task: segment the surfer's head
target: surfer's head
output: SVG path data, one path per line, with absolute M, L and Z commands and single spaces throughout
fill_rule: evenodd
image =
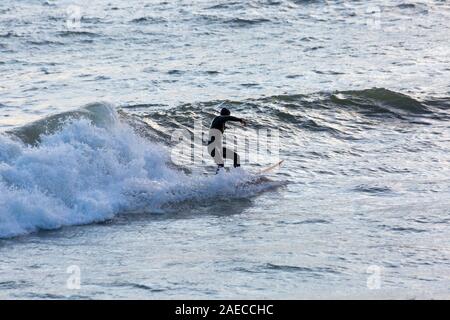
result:
M 220 115 L 225 116 L 229 116 L 231 114 L 230 110 L 226 108 L 222 108 L 220 112 Z

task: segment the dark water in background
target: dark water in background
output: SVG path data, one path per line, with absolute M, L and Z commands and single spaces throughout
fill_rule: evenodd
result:
M 381 298 L 449 297 L 450 263 L 449 231 L 450 93 L 449 3 L 442 1 L 409 2 L 395 1 L 352 2 L 330 1 L 57 1 L 2 1 L 0 8 L 0 125 L 5 133 L 0 136 L 0 254 L 0 296 L 7 298 L 158 298 L 179 297 L 202 298 L 322 298 L 326 297 Z M 238 135 L 255 128 L 280 129 L 281 157 L 287 161 L 268 184 L 246 186 L 247 173 L 230 174 L 226 179 L 180 172 L 167 163 L 172 129 L 192 127 L 194 119 L 208 125 L 221 102 L 250 121 L 249 129 L 237 128 Z M 68 266 L 81 267 L 81 290 L 69 290 L 66 285 Z M 370 283 L 378 271 L 380 289 Z M 250 163 L 245 169 L 253 173 L 259 167 Z M 55 231 L 33 231 L 80 225 Z M 77 9 L 83 16 L 77 25 Z M 67 24 L 68 14 L 75 19 Z

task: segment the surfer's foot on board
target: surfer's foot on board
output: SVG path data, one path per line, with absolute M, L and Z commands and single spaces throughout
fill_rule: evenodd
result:
M 224 165 L 218 165 L 217 170 L 216 168 L 216 173 L 217 175 L 220 171 L 224 171 L 225 169 Z M 234 168 L 240 168 L 240 164 L 236 164 L 235 163 Z M 228 171 L 230 170 L 228 169 L 227 169 Z
M 216 173 L 214 174 L 217 174 L 221 171 L 225 170 L 225 169 L 224 165 L 218 165 L 217 170 L 216 168 Z

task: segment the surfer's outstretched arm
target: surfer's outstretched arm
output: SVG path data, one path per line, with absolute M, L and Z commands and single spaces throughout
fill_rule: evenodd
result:
M 244 125 L 246 125 L 247 122 L 244 119 L 236 117 L 230 115 L 228 116 L 223 116 L 225 122 L 229 121 L 240 122 Z

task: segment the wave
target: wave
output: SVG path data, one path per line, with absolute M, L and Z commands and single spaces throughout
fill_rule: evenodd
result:
M 307 273 L 313 275 L 320 275 L 325 273 L 340 274 L 341 272 L 330 267 L 305 267 L 301 266 L 281 265 L 269 263 L 268 263 L 262 266 L 265 269 L 269 270 L 273 270 L 289 272 L 296 272 Z
M 234 18 L 224 21 L 225 24 L 229 24 L 230 25 L 239 27 L 243 27 L 260 24 L 264 23 L 271 22 L 271 20 L 266 18 L 252 18 L 254 19 L 248 18 Z
M 251 183 L 255 177 L 241 170 L 236 170 L 222 177 L 210 177 L 189 172 L 172 164 L 168 151 L 171 130 L 179 128 L 192 129 L 193 120 L 206 121 L 213 118 L 221 106 L 227 106 L 244 117 L 250 117 L 253 129 L 280 129 L 281 136 L 290 139 L 301 131 L 307 131 L 315 135 L 329 134 L 340 139 L 355 139 L 351 131 L 361 123 L 365 126 L 377 126 L 384 121 L 406 121 L 412 126 L 421 125 L 420 117 L 439 119 L 448 119 L 450 100 L 445 97 L 420 100 L 407 95 L 380 88 L 365 90 L 282 95 L 239 101 L 213 101 L 180 105 L 175 108 L 161 107 L 155 108 L 151 105 L 127 106 L 118 111 L 108 103 L 94 103 L 77 110 L 51 116 L 0 135 L 0 237 L 8 237 L 44 229 L 52 229 L 75 224 L 84 224 L 111 219 L 117 214 L 131 212 L 159 212 L 179 207 L 187 203 L 220 197 L 248 197 L 275 186 L 271 181 L 258 184 Z M 357 191 L 376 193 L 389 191 L 362 186 Z M 365 121 L 364 117 L 376 117 L 377 121 Z
M 284 104 L 292 103 L 294 107 L 303 108 L 324 108 L 337 110 L 342 109 L 351 109 L 354 111 L 359 112 L 365 115 L 379 115 L 384 116 L 395 115 L 397 116 L 408 115 L 412 116 L 417 115 L 428 115 L 434 112 L 428 108 L 426 101 L 420 101 L 410 96 L 383 88 L 374 88 L 370 89 L 349 91 L 338 91 L 330 93 L 320 93 L 309 95 L 285 95 L 269 97 L 263 100 L 277 102 Z
M 133 106 L 127 106 L 123 108 L 130 109 L 139 108 L 139 112 L 149 123 L 155 134 L 163 136 L 167 128 L 185 128 L 192 127 L 193 119 L 202 120 L 212 119 L 217 113 L 221 106 L 228 106 L 234 113 L 238 113 L 244 117 L 248 116 L 252 123 L 253 128 L 279 129 L 282 134 L 290 135 L 298 130 L 309 131 L 315 133 L 327 133 L 341 139 L 355 139 L 347 131 L 363 123 L 365 127 L 376 126 L 381 122 L 396 121 L 405 121 L 412 125 L 429 124 L 425 119 L 448 120 L 450 107 L 450 98 L 437 98 L 420 100 L 407 95 L 382 88 L 374 88 L 365 90 L 326 92 L 322 92 L 310 94 L 296 94 L 278 95 L 256 99 L 249 99 L 241 101 L 227 100 L 217 100 L 183 105 L 172 108 L 159 108 L 155 111 L 151 106 L 146 110 L 145 105 Z M 360 123 L 356 122 L 355 116 L 358 116 Z
M 64 45 L 64 43 L 55 41 L 45 40 L 29 40 L 31 41 L 27 41 L 27 44 L 38 46 L 49 46 L 60 45 Z
M 8 39 L 9 38 L 16 38 L 20 37 L 19 35 L 13 32 L 9 32 L 11 31 L 8 32 L 3 34 L 0 34 L 0 38 Z
M 88 119 L 94 125 L 99 127 L 108 128 L 112 126 L 119 121 L 117 113 L 111 104 L 99 102 L 86 105 L 85 107 L 75 110 L 53 115 L 31 123 L 27 125 L 11 130 L 10 133 L 19 138 L 26 144 L 35 145 L 41 142 L 41 138 L 60 130 L 70 121 L 80 118 Z
M 86 31 L 67 30 L 65 31 L 61 31 L 57 33 L 58 36 L 63 37 L 87 37 L 91 38 L 96 37 L 100 37 L 101 35 L 97 33 Z
M 243 7 L 243 3 L 239 2 L 240 1 L 234 2 L 230 1 L 230 2 L 216 4 L 208 7 L 205 9 L 214 9 L 212 10 L 219 9 L 227 9 L 235 7 Z
M 416 8 L 416 5 L 412 3 L 400 3 L 402 4 L 398 4 L 397 7 L 403 9 L 407 9 Z
M 162 17 L 144 16 L 142 17 L 136 18 L 131 20 L 130 22 L 132 23 L 139 24 L 152 24 L 167 23 L 168 21 L 168 20 Z
M 197 20 L 203 21 L 208 24 L 218 24 L 227 25 L 233 28 L 241 28 L 254 26 L 258 25 L 273 22 L 269 19 L 264 17 L 245 17 L 247 16 L 241 17 L 228 17 L 216 15 L 206 14 L 202 14 L 197 16 Z
M 413 114 L 428 114 L 432 112 L 426 107 L 426 105 L 415 99 L 406 95 L 382 88 L 375 88 L 371 89 L 356 91 L 344 91 L 336 93 L 331 96 L 332 101 L 339 105 L 341 105 L 357 107 L 380 113 L 389 113 L 398 115 Z
M 268 184 L 250 184 L 254 176 L 242 170 L 233 170 L 228 174 L 213 176 L 207 176 L 199 174 L 188 174 L 175 168 L 171 163 L 168 151 L 163 145 L 152 142 L 138 135 L 132 127 L 120 119 L 119 115 L 111 105 L 98 103 L 74 112 L 48 118 L 7 134 L 0 135 L 0 238 L 12 237 L 44 229 L 55 229 L 65 226 L 86 224 L 108 220 L 119 214 L 134 212 L 161 212 L 184 202 L 203 201 L 212 198 L 252 196 L 268 188 Z

